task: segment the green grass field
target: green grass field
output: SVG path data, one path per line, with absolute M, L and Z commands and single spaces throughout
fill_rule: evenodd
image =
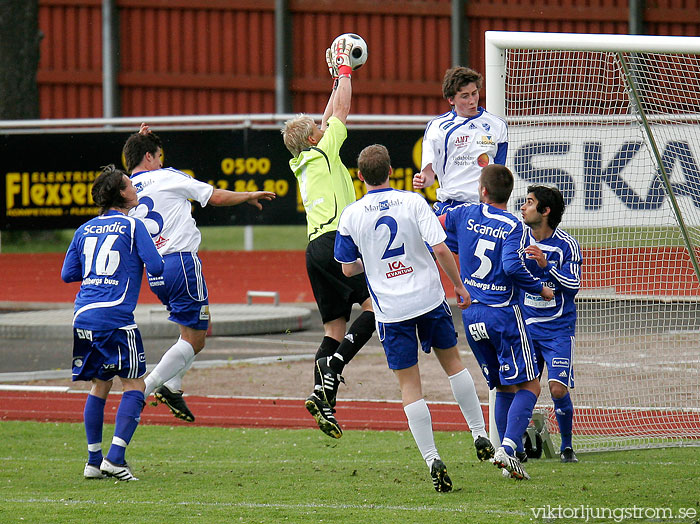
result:
M 454 491 L 445 495 L 434 492 L 426 469 L 409 432 L 347 431 L 341 440 L 333 441 L 316 430 L 283 430 L 150 426 L 139 427 L 126 456 L 140 482 L 121 483 L 110 480 L 85 481 L 81 476 L 86 453 L 83 425 L 3 421 L 0 425 L 0 523 L 81 523 L 89 522 L 150 523 L 336 523 L 349 524 L 468 523 L 586 522 L 569 518 L 555 519 L 532 512 L 560 507 L 564 515 L 584 506 L 612 518 L 590 518 L 587 522 L 697 522 L 700 503 L 697 481 L 700 471 L 698 448 L 687 448 L 584 454 L 579 464 L 563 464 L 553 460 L 530 461 L 527 465 L 533 480 L 520 482 L 502 477 L 496 467 L 476 460 L 468 433 L 436 433 L 436 442 L 454 483 Z M 671 518 L 616 519 L 626 507 L 648 512 L 667 507 Z M 105 427 L 105 443 L 114 428 Z

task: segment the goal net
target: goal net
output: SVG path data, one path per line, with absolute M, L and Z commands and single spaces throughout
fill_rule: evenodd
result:
M 700 273 L 697 262 L 700 255 L 700 38 L 486 32 L 486 93 L 488 110 L 505 117 L 509 125 L 508 165 L 517 177 L 510 208 L 517 213 L 530 183 L 556 184 L 565 196 L 566 208 L 561 226 L 576 237 L 583 248 L 582 288 L 577 298 L 578 318 L 575 353 L 574 446 L 577 451 L 589 451 L 700 444 Z M 559 432 L 544 374 L 538 409 L 545 410 L 549 433 Z

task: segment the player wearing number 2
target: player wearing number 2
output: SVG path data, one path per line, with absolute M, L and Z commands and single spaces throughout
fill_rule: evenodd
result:
M 449 208 L 467 202 L 479 202 L 478 183 L 481 169 L 488 164 L 505 164 L 507 153 L 507 127 L 505 121 L 479 106 L 479 90 L 482 85 L 482 77 L 480 73 L 468 68 L 457 66 L 446 71 L 443 82 L 443 96 L 452 107 L 451 111 L 433 118 L 426 127 L 422 144 L 421 172 L 415 175 L 413 181 L 414 190 L 431 186 L 437 177 L 440 186 L 437 192 L 438 201 L 434 205 L 435 214 L 441 215 Z M 447 245 L 454 253 L 457 249 L 457 242 L 448 231 Z
M 529 272 L 520 256 L 524 237 L 522 224 L 515 215 L 507 211 L 507 203 L 513 188 L 513 175 L 504 165 L 490 165 L 482 169 L 479 185 L 481 204 L 464 204 L 450 209 L 440 219 L 447 230 L 455 235 L 458 241 L 461 277 L 472 298 L 472 305 L 463 312 L 463 321 L 468 342 L 481 367 L 490 389 L 496 388 L 498 393 L 495 411 L 496 422 L 502 442 L 494 457 L 495 464 L 506 469 L 516 480 L 529 478 L 515 454 L 516 449 L 527 427 L 540 391 L 537 364 L 533 346 L 518 303 L 519 288 L 548 300 L 554 296 L 552 290 Z M 513 393 L 513 398 L 506 410 L 500 397 L 501 393 Z
M 521 303 L 526 323 L 532 336 L 540 370 L 546 361 L 548 373 L 548 383 L 561 436 L 560 458 L 562 462 L 578 462 L 572 443 L 572 432 L 574 408 L 568 390 L 574 387 L 573 362 L 575 339 L 576 309 L 574 299 L 580 287 L 582 255 L 578 242 L 564 230 L 558 228 L 564 211 L 564 201 L 559 189 L 553 186 L 532 185 L 527 188 L 527 197 L 521 209 L 527 237 L 525 252 L 526 265 L 531 272 L 546 282 L 554 291 L 554 300 L 546 301 L 525 291 L 521 291 Z
M 334 49 L 326 50 L 326 58 L 333 81 L 333 87 L 319 127 L 309 115 L 300 114 L 286 122 L 282 132 L 285 145 L 293 156 L 289 165 L 296 176 L 306 214 L 309 243 L 306 249 L 306 264 L 308 276 L 324 327 L 324 337 L 315 355 L 314 372 L 314 389 L 305 402 L 305 407 L 314 418 L 322 431 L 333 438 L 341 438 L 342 430 L 334 415 L 336 396 L 343 369 L 371 337 L 375 329 L 375 320 L 366 283 L 361 276 L 349 278 L 343 274 L 341 266 L 333 257 L 333 250 L 339 216 L 344 207 L 355 201 L 355 191 L 351 177 L 340 157 L 340 150 L 347 136 L 345 123 L 350 109 L 352 93 L 350 55 L 353 44 L 341 38 L 335 42 Z M 354 320 L 346 334 L 346 327 L 354 303 L 361 304 L 362 313 Z
M 84 407 L 84 422 L 87 439 L 89 457 L 84 470 L 84 478 L 97 479 L 112 476 L 124 481 L 136 480 L 125 460 L 125 451 L 137 427 L 144 402 L 144 381 L 142 377 L 146 371 L 144 348 L 133 315 L 139 294 L 144 264 L 150 274 L 161 275 L 165 266 L 142 222 L 125 214 L 138 203 L 135 189 L 126 174 L 110 165 L 99 174 L 92 187 L 92 197 L 103 213 L 77 229 L 66 254 L 61 274 L 62 279 L 66 282 L 82 281 L 75 303 L 73 322 L 74 338 L 72 380 L 92 380 L 92 386 Z M 117 413 L 114 436 L 107 456 L 103 457 L 101 447 L 105 404 L 115 376 L 119 376 L 123 386 L 123 392 Z
M 456 333 L 437 267 L 426 245 L 430 245 L 439 263 L 452 282 L 461 309 L 469 307 L 470 297 L 460 279 L 455 260 L 444 242 L 446 235 L 427 202 L 416 193 L 395 190 L 390 187 L 389 178 L 391 171 L 389 153 L 382 144 L 365 147 L 358 157 L 358 177 L 366 184 L 368 192 L 363 198 L 345 208 L 340 218 L 335 244 L 335 258 L 342 263 L 344 273 L 349 276 L 364 272 L 370 289 L 378 325 L 378 333 L 386 353 L 388 364 L 398 378 L 404 409 L 412 434 L 432 476 L 435 489 L 440 492 L 451 491 L 452 484 L 434 442 L 430 412 L 423 397 L 418 362 L 418 343 L 427 354 L 434 348 L 438 360 L 449 378 L 453 393 L 473 434 L 478 458 L 485 460 L 493 458 L 494 450 L 487 436 L 482 412 L 472 378 L 462 363 L 456 345 Z
M 161 159 L 162 147 L 159 137 L 150 131 L 149 126 L 142 124 L 139 132 L 131 135 L 123 148 L 125 161 L 138 195 L 139 205 L 131 211 L 131 215 L 143 219 L 159 252 L 165 260 L 165 269 L 162 276 L 149 276 L 149 285 L 170 313 L 169 319 L 179 325 L 180 336 L 177 342 L 167 350 L 157 365 L 146 378 L 146 398 L 153 392 L 157 399 L 167 405 L 176 417 L 190 422 L 195 420 L 183 398 L 181 388 L 182 377 L 192 364 L 196 355 L 204 348 L 209 319 L 208 293 L 198 253 L 201 235 L 191 214 L 191 199 L 203 205 L 232 206 L 247 202 L 262 210 L 259 200 L 269 200 L 275 197 L 274 193 L 265 191 L 247 192 L 236 192 L 215 188 L 173 168 L 163 168 Z

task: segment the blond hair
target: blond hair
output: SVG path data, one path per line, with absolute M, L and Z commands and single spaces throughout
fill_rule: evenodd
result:
M 297 157 L 301 151 L 309 147 L 308 139 L 311 135 L 316 124 L 313 118 L 305 114 L 301 113 L 293 118 L 285 122 L 284 127 L 281 131 L 283 138 L 284 144 L 294 157 Z

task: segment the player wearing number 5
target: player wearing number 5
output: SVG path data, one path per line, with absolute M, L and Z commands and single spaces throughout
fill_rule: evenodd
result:
M 529 272 L 520 256 L 524 237 L 522 224 L 515 215 L 507 211 L 507 203 L 513 188 L 513 174 L 504 166 L 494 164 L 483 168 L 479 183 L 481 204 L 464 204 L 450 209 L 440 218 L 448 232 L 454 233 L 458 241 L 461 277 L 472 298 L 472 306 L 462 313 L 467 339 L 491 390 L 497 388 L 495 417 L 502 444 L 495 454 L 495 464 L 505 469 L 516 479 L 529 478 L 514 453 L 527 427 L 540 391 L 535 353 L 518 301 L 519 288 L 550 301 L 553 291 Z M 506 407 L 503 402 L 502 393 L 513 393 L 512 402 Z
M 493 457 L 494 449 L 487 437 L 482 412 L 472 378 L 462 363 L 456 345 L 456 333 L 437 267 L 426 245 L 430 245 L 439 263 L 452 282 L 461 309 L 469 307 L 470 297 L 462 282 L 454 259 L 444 242 L 446 235 L 426 201 L 416 193 L 391 189 L 389 182 L 391 170 L 389 154 L 384 146 L 372 145 L 361 151 L 358 160 L 358 177 L 365 182 L 368 192 L 363 198 L 345 208 L 341 216 L 335 243 L 335 258 L 342 263 L 344 273 L 349 276 L 364 272 L 370 289 L 378 325 L 378 333 L 386 354 L 388 364 L 398 378 L 404 409 L 412 434 L 432 476 L 435 489 L 442 492 L 451 490 L 452 484 L 434 442 L 430 412 L 422 394 L 421 379 L 418 366 L 418 344 L 428 354 L 433 347 L 437 358 L 449 378 L 453 393 L 473 434 L 478 459 L 485 460 Z
M 161 275 L 165 266 L 142 222 L 125 214 L 138 203 L 135 189 L 126 174 L 110 164 L 99 174 L 92 187 L 92 197 L 103 213 L 77 229 L 66 254 L 61 274 L 62 279 L 66 282 L 82 281 L 75 303 L 73 322 L 74 335 L 72 381 L 91 380 L 92 386 L 84 407 L 84 420 L 89 457 L 84 470 L 84 478 L 96 479 L 113 476 L 122 481 L 136 480 L 125 460 L 125 451 L 136 429 L 144 403 L 144 381 L 142 377 L 146 371 L 146 363 L 142 341 L 133 314 L 138 299 L 144 266 L 150 274 Z M 123 392 L 117 413 L 114 437 L 107 456 L 103 458 L 101 447 L 105 404 L 115 376 L 119 376 L 123 386 Z
M 525 252 L 527 268 L 554 289 L 554 300 L 547 301 L 521 290 L 521 303 L 526 323 L 532 336 L 540 370 L 546 361 L 548 373 L 548 384 L 561 437 L 560 457 L 562 462 L 578 462 L 572 443 L 572 432 L 574 408 L 568 391 L 574 387 L 573 364 L 575 341 L 576 308 L 574 299 L 580 287 L 582 255 L 578 242 L 565 231 L 558 227 L 564 211 L 564 200 L 558 188 L 552 186 L 532 185 L 527 188 L 528 195 L 521 209 L 527 237 Z
M 143 219 L 159 252 L 165 260 L 165 269 L 162 276 L 149 276 L 149 286 L 171 313 L 168 319 L 178 324 L 180 335 L 178 340 L 164 355 L 146 379 L 146 398 L 153 392 L 157 399 L 167 405 L 176 417 L 191 422 L 195 418 L 183 400 L 181 388 L 182 377 L 192 364 L 196 355 L 204 348 L 209 319 L 208 293 L 198 253 L 201 235 L 192 216 L 190 198 L 203 206 L 232 206 L 247 202 L 262 210 L 260 200 L 269 200 L 275 197 L 274 193 L 265 191 L 247 192 L 234 192 L 216 188 L 173 168 L 162 168 L 162 141 L 143 123 L 139 132 L 131 135 L 124 145 L 123 153 L 132 182 L 138 193 L 139 205 L 131 211 L 131 215 Z

